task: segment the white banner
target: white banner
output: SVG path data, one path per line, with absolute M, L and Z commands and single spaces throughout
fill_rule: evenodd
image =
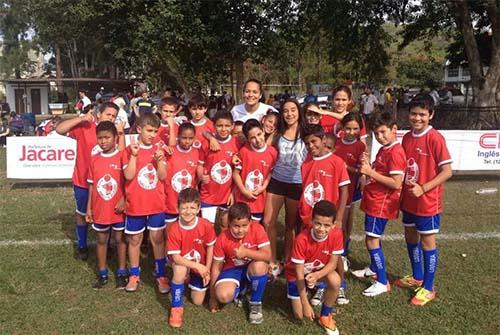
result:
M 448 149 L 453 160 L 452 169 L 459 171 L 470 171 L 474 170 L 487 171 L 500 171 L 500 130 L 487 130 L 483 131 L 473 130 L 444 130 L 440 132 L 445 138 Z M 378 152 L 380 145 L 374 138 L 372 142 L 371 159 L 373 160 Z M 407 131 L 398 131 L 398 140 L 401 141 L 403 136 Z

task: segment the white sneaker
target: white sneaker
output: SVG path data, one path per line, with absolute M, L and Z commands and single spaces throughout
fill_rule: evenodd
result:
M 341 288 L 340 286 L 339 291 L 337 298 L 337 304 L 340 305 L 345 305 L 349 303 L 349 298 L 348 300 L 347 295 L 345 290 L 342 286 Z
M 352 275 L 359 279 L 372 278 L 376 277 L 376 273 L 372 271 L 369 267 L 366 267 L 366 268 L 359 270 L 351 271 Z
M 343 262 L 344 272 L 347 272 L 349 268 L 350 263 L 347 257 L 343 256 L 341 256 Z
M 377 281 L 376 280 L 373 284 L 362 292 L 363 295 L 371 297 L 379 295 L 390 291 L 390 286 L 389 282 L 385 285 Z
M 317 306 L 321 304 L 323 300 L 325 293 L 326 290 L 323 288 L 318 288 L 315 293 L 313 297 L 311 298 L 310 302 L 312 306 Z

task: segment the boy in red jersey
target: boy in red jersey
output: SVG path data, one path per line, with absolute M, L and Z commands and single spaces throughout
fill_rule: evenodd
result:
M 403 214 L 403 223 L 405 227 L 405 237 L 413 275 L 404 277 L 395 281 L 394 284 L 401 287 L 417 287 L 415 296 L 411 300 L 411 304 L 421 306 L 433 300 L 436 294 L 433 285 L 434 278 L 437 267 L 438 257 L 435 234 L 439 233 L 444 184 L 452 175 L 451 165 L 452 161 L 443 136 L 429 124 L 434 115 L 434 100 L 429 94 L 419 94 L 410 101 L 409 112 L 409 120 L 412 130 L 403 137 L 402 145 L 405 151 L 407 159 L 407 170 L 403 187 L 401 207 Z M 422 252 L 423 254 L 423 272 L 422 269 Z
M 137 290 L 140 280 L 140 269 L 139 265 L 141 244 L 144 230 L 148 229 L 155 259 L 156 279 L 160 293 L 168 293 L 169 287 L 165 272 L 166 260 L 164 250 L 165 207 L 164 182 L 166 175 L 166 165 L 164 151 L 152 143 L 157 133 L 160 121 L 154 113 L 144 113 L 137 119 L 138 143 L 134 138 L 124 152 L 122 156 L 124 174 L 126 182 L 125 186 L 126 196 L 126 213 L 125 232 L 128 236 L 129 249 L 128 251 L 130 267 L 129 272 L 129 280 L 125 291 L 132 292 Z
M 183 295 L 186 278 L 189 276 L 189 286 L 191 289 L 191 299 L 195 305 L 202 305 L 204 300 L 210 279 L 210 269 L 212 264 L 213 248 L 216 238 L 214 227 L 210 222 L 198 216 L 200 208 L 200 203 L 199 192 L 193 188 L 186 188 L 179 193 L 178 202 L 179 220 L 171 226 L 168 233 L 166 251 L 172 262 L 173 275 L 171 285 L 171 310 L 169 320 L 170 326 L 177 328 L 182 326 L 183 320 Z
M 173 148 L 176 144 L 176 137 L 178 129 L 178 126 L 174 119 L 176 112 L 178 108 L 178 103 L 176 97 L 166 97 L 161 100 L 160 107 L 160 112 L 161 120 L 160 127 L 154 141 L 154 144 L 160 141 Z
M 201 216 L 214 224 L 218 207 L 226 207 L 231 205 L 233 201 L 232 188 L 232 157 L 239 151 L 239 146 L 236 138 L 232 137 L 231 133 L 233 125 L 233 118 L 231 113 L 226 111 L 218 111 L 214 117 L 215 131 L 215 139 L 220 146 L 220 151 L 210 151 L 208 147 L 208 142 L 205 143 L 201 151 L 201 158 L 197 170 L 197 175 L 201 183 L 200 193 L 202 202 L 201 207 Z
M 406 166 L 406 157 L 403 149 L 397 141 L 397 125 L 390 112 L 381 113 L 377 112 L 370 117 L 370 125 L 376 140 L 382 145 L 371 167 L 365 153 L 359 171 L 367 177 L 367 182 L 364 188 L 361 206 L 361 210 L 365 212 L 365 242 L 372 261 L 369 268 L 352 272 L 354 276 L 363 278 L 372 275 L 376 275 L 376 281 L 361 293 L 366 296 L 376 296 L 390 291 L 390 285 L 387 279 L 384 254 L 381 247 L 380 238 L 383 234 L 388 220 L 398 218 L 401 192 L 404 173 Z
M 96 154 L 101 150 L 97 144 L 96 133 L 96 126 L 99 122 L 106 121 L 114 122 L 118 113 L 119 108 L 112 102 L 102 103 L 95 117 L 94 116 L 91 107 L 86 113 L 78 117 L 60 122 L 56 128 L 56 132 L 61 135 L 68 136 L 76 140 L 77 146 L 77 154 L 74 171 L 72 179 L 76 206 L 76 234 L 78 242 L 78 257 L 85 261 L 88 257 L 87 236 L 88 226 L 85 220 L 85 216 L 87 211 L 88 193 L 88 185 L 87 181 L 88 173 L 88 169 L 91 157 Z M 117 125 L 119 137 L 119 150 L 124 149 L 124 144 L 123 125 Z
M 337 208 L 335 223 L 337 227 L 342 227 L 344 213 L 348 196 L 348 186 L 350 182 L 345 163 L 337 156 L 330 152 L 326 146 L 326 140 L 323 128 L 319 125 L 309 125 L 305 128 L 302 138 L 308 150 L 309 154 L 302 165 L 301 170 L 303 190 L 299 203 L 299 213 L 302 223 L 302 227 L 308 228 L 311 223 L 312 211 L 315 204 L 321 200 L 327 200 L 335 204 Z M 346 296 L 346 282 L 342 279 L 342 284 L 341 289 L 337 298 L 339 304 L 347 304 L 349 301 Z M 324 288 L 320 285 L 314 301 L 319 302 L 324 292 Z M 344 274 L 343 265 L 341 261 L 338 266 L 338 271 L 343 279 Z
M 167 174 L 165 182 L 165 198 L 166 202 L 165 215 L 165 220 L 167 224 L 174 222 L 178 219 L 178 194 L 184 189 L 192 187 L 197 187 L 197 177 L 196 172 L 200 156 L 199 150 L 193 147 L 195 135 L 195 127 L 190 123 L 182 123 L 178 129 L 178 143 L 172 150 L 172 154 L 166 156 L 167 168 Z
M 125 226 L 123 212 L 125 208 L 125 202 L 123 189 L 124 185 L 120 152 L 116 149 L 118 134 L 116 127 L 111 121 L 103 121 L 98 124 L 96 128 L 97 142 L 102 152 L 92 157 L 90 163 L 88 174 L 89 194 L 86 218 L 96 232 L 97 245 L 96 249 L 98 268 L 98 279 L 93 287 L 98 290 L 108 283 L 108 271 L 106 259 L 107 255 L 107 244 L 109 236 L 109 230 L 112 229 L 117 246 L 117 257 L 118 265 L 116 287 L 121 289 L 125 288 L 127 281 L 126 258 L 126 244 L 123 232 Z
M 325 328 L 328 334 L 339 334 L 335 321 L 331 315 L 340 286 L 340 276 L 335 270 L 343 250 L 343 232 L 335 223 L 336 211 L 334 204 L 325 200 L 320 200 L 313 207 L 311 226 L 301 232 L 294 241 L 292 252 L 286 266 L 285 272 L 287 280 L 287 295 L 291 302 L 294 315 L 297 319 L 307 318 L 314 321 L 315 314 L 308 298 L 307 289 L 312 289 L 320 282 L 325 284 L 325 292 L 319 320 L 320 325 Z
M 275 148 L 266 144 L 265 134 L 261 124 L 256 119 L 248 119 L 243 126 L 243 132 L 247 140 L 247 144 L 241 148 L 238 154 L 240 162 L 235 168 L 233 172 L 233 179 L 236 186 L 235 201 L 246 203 L 250 208 L 253 220 L 260 221 L 262 218 L 265 205 L 266 188 L 270 181 L 272 168 L 274 167 L 278 154 Z
M 269 239 L 262 225 L 252 220 L 249 207 L 243 203 L 237 203 L 229 208 L 228 214 L 229 228 L 221 232 L 216 241 L 211 272 L 210 308 L 212 312 L 217 312 L 218 303 L 226 304 L 236 300 L 248 283 L 251 291 L 249 320 L 251 324 L 259 324 L 263 322 L 262 301 L 267 281 L 268 264 L 271 258 L 271 251 Z
M 207 144 L 208 141 L 206 136 L 210 136 L 208 138 L 212 137 L 208 134 L 213 134 L 215 130 L 214 125 L 211 120 L 206 117 L 207 107 L 206 97 L 202 94 L 197 94 L 190 99 L 188 103 L 188 108 L 192 118 L 190 121 L 196 128 L 196 133 L 195 140 L 193 144 L 193 147 L 200 149 L 203 147 L 208 147 Z M 215 123 L 215 117 L 214 120 Z

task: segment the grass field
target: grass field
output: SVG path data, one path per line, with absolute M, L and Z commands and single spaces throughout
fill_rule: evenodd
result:
M 264 302 L 265 322 L 259 326 L 250 326 L 246 320 L 247 312 L 234 306 L 228 306 L 219 313 L 214 314 L 186 302 L 185 325 L 180 331 L 171 330 L 166 323 L 170 297 L 157 294 L 154 288 L 150 261 L 144 260 L 144 284 L 139 292 L 132 294 L 114 290 L 114 281 L 101 291 L 94 291 L 91 286 L 95 280 L 95 259 L 93 251 L 87 262 L 77 261 L 73 243 L 65 243 L 74 236 L 72 188 L 68 185 L 51 186 L 43 185 L 16 185 L 5 179 L 5 149 L 0 149 L 0 303 L 0 334 L 122 334 L 131 333 L 158 334 L 163 333 L 208 334 L 322 334 L 321 327 L 311 322 L 297 322 L 292 319 L 284 279 L 268 286 Z M 422 309 L 407 304 L 412 292 L 395 288 L 388 294 L 373 298 L 365 298 L 360 293 L 368 284 L 348 277 L 350 305 L 337 308 L 336 320 L 342 334 L 500 334 L 500 293 L 500 194 L 485 196 L 476 195 L 474 191 L 481 187 L 500 187 L 500 178 L 455 178 L 448 182 L 445 195 L 445 211 L 442 222 L 442 232 L 447 238 L 439 241 L 439 264 L 436 282 L 438 299 Z M 405 246 L 403 240 L 384 241 L 389 280 L 408 273 L 409 269 Z M 365 266 L 369 259 L 362 242 L 358 240 L 352 243 L 351 260 L 355 268 Z M 400 222 L 391 222 L 386 234 L 401 234 L 402 229 Z M 355 223 L 354 234 L 362 237 L 361 215 L 357 212 Z M 112 260 L 110 269 L 116 269 Z

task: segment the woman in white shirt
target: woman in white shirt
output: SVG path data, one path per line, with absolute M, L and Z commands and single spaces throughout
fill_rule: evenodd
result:
M 266 114 L 269 109 L 278 112 L 275 108 L 259 101 L 262 99 L 263 95 L 262 83 L 256 79 L 250 79 L 245 82 L 243 94 L 244 103 L 234 106 L 231 111 L 234 121 L 240 121 L 244 122 L 250 119 L 255 119 L 261 121 L 262 117 Z

